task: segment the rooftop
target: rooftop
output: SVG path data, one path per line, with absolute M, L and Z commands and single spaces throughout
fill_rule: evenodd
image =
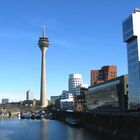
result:
M 135 8 L 134 11 L 134 13 L 139 12 L 140 12 L 140 9 L 139 8 Z

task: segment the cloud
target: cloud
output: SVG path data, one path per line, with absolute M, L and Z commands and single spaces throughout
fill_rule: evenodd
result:
M 78 43 L 77 45 L 76 43 L 69 40 L 66 40 L 57 38 L 53 38 L 50 42 L 52 42 L 52 45 L 61 46 L 61 47 L 69 49 L 76 48 L 78 47 Z

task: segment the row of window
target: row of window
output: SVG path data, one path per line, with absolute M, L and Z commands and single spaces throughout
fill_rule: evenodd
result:
M 117 71 L 113 71 L 109 72 L 92 72 L 92 75 L 97 75 L 98 74 L 102 75 L 107 74 L 115 74 L 116 72 Z
M 100 79 L 109 78 L 107 77 L 115 78 L 117 76 L 115 75 L 111 75 L 107 76 L 109 75 L 102 76 L 98 75 L 100 76 L 92 76 L 92 79 Z

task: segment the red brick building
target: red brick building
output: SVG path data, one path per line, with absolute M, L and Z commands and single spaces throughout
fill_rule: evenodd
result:
M 115 66 L 104 66 L 99 70 L 91 70 L 91 86 L 95 85 L 102 82 L 112 79 L 116 77 L 117 77 L 117 67 Z

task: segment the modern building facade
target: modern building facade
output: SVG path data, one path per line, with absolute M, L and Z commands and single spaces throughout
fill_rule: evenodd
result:
M 47 50 L 49 46 L 49 42 L 48 39 L 45 34 L 45 28 L 43 28 L 43 33 L 41 38 L 40 36 L 38 43 L 39 47 L 41 50 L 42 54 L 41 69 L 41 79 L 40 94 L 40 104 L 42 105 L 40 105 L 42 108 L 47 107 L 48 103 L 48 101 L 46 97 L 46 50 Z
M 51 96 L 50 98 L 50 102 L 48 103 L 54 104 L 55 102 L 55 100 L 59 99 L 59 96 Z
M 9 103 L 9 99 L 5 98 L 2 99 L 2 104 L 8 104 Z
M 74 99 L 75 107 L 75 109 L 73 110 L 78 111 L 86 111 L 87 107 L 85 98 L 85 94 L 88 90 L 88 88 L 86 87 L 79 87 L 78 90 L 79 88 L 78 93 L 78 95 L 77 93 Z
M 128 105 L 127 101 L 128 101 L 127 97 L 128 93 L 128 77 L 127 75 L 123 75 L 123 76 L 118 77 L 107 81 L 96 85 L 94 86 L 89 87 L 88 91 L 86 93 L 85 98 L 86 96 L 86 101 L 88 110 L 116 110 L 123 111 L 127 109 L 127 105 Z
M 135 9 L 134 11 L 129 17 L 124 20 L 123 25 L 123 39 L 127 44 L 127 49 L 128 67 L 128 74 L 129 92 L 129 103 L 130 109 L 133 105 L 134 106 L 140 105 L 140 9 Z
M 32 100 L 34 99 L 34 95 L 33 91 L 29 90 L 26 92 L 26 99 L 27 101 Z
M 71 74 L 70 73 L 68 82 L 69 92 L 74 93 L 75 93 L 75 88 L 80 85 L 83 84 L 82 75 L 80 74 Z
M 68 97 L 64 99 L 60 99 L 60 109 L 63 110 L 73 110 L 74 108 L 74 97 L 72 93 L 68 93 L 67 96 Z
M 75 96 L 81 95 L 82 88 L 83 89 L 88 89 L 88 85 L 86 84 L 82 84 L 78 86 L 75 88 Z
M 61 95 L 60 98 L 63 99 L 68 99 L 69 94 L 70 92 L 66 90 L 63 90 Z
M 115 66 L 104 66 L 99 70 L 91 70 L 90 76 L 91 74 L 90 80 L 91 86 L 95 85 L 102 82 L 112 79 L 116 77 L 117 77 L 117 67 Z

